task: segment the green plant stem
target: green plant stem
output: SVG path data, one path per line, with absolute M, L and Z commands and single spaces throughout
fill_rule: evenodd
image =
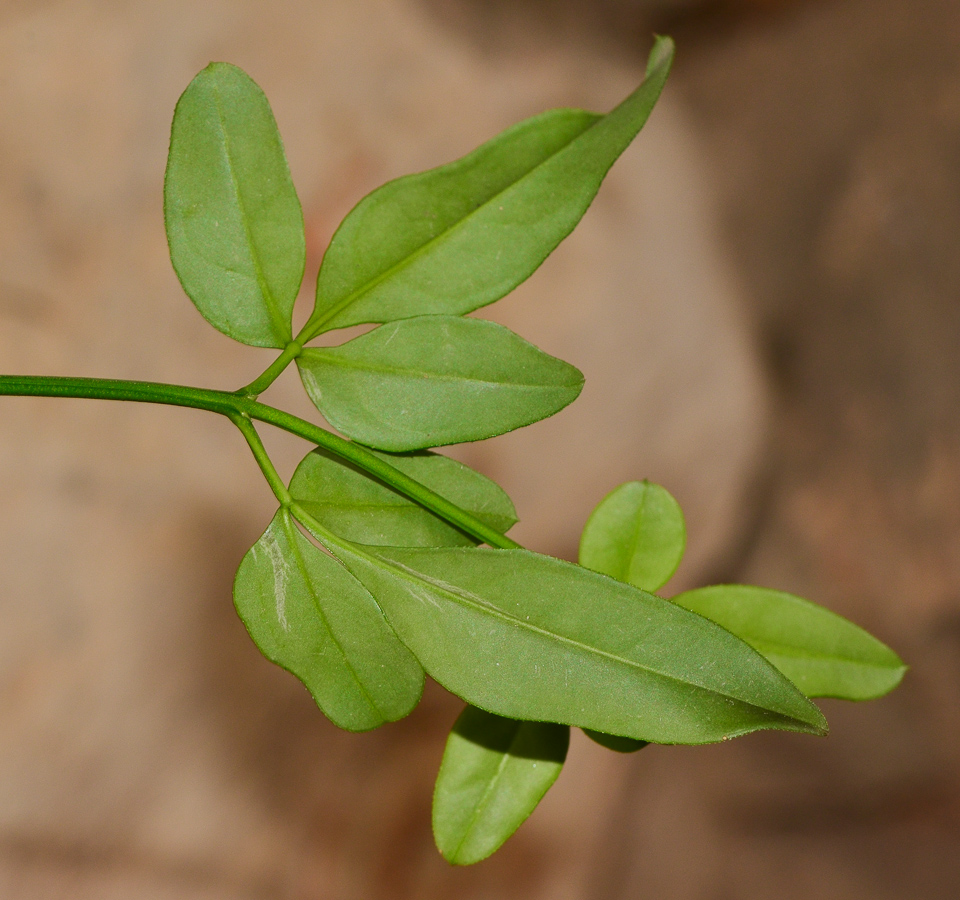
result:
M 100 399 L 155 403 L 201 409 L 225 415 L 236 423 L 238 416 L 267 423 L 296 435 L 350 462 L 480 541 L 501 549 L 517 549 L 520 545 L 466 511 L 400 471 L 362 447 L 301 418 L 239 394 L 194 387 L 139 381 L 41 376 L 20 376 L 0 375 L 0 395 Z
M 245 438 L 264 476 L 276 497 L 283 507 L 289 507 L 292 502 L 292 498 L 284 482 L 272 462 L 249 415 L 238 413 L 230 417 Z
M 255 399 L 274 382 L 279 375 L 285 370 L 289 363 L 299 356 L 303 348 L 303 342 L 299 337 L 288 343 L 282 352 L 266 370 L 249 384 L 235 392 L 239 396 Z

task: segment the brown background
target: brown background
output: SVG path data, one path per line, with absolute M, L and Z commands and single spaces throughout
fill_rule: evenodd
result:
M 960 320 L 960 8 L 951 0 L 755 3 L 396 0 L 297 2 L 44 3 L 6 0 L 0 13 L 0 371 L 152 378 L 230 388 L 247 381 L 270 359 L 213 333 L 184 299 L 166 260 L 159 191 L 172 104 L 191 76 L 212 57 L 244 65 L 271 97 L 305 208 L 311 249 L 304 302 L 326 239 L 356 198 L 389 177 L 449 160 L 517 119 L 556 104 L 608 108 L 636 82 L 652 28 L 674 34 L 680 51 L 672 83 L 648 130 L 618 165 L 579 231 L 528 284 L 489 313 L 586 371 L 584 398 L 551 422 L 462 453 L 508 486 L 522 515 L 521 538 L 541 550 L 570 556 L 583 517 L 605 491 L 626 478 L 654 477 L 677 494 L 689 516 L 691 549 L 674 587 L 729 578 L 797 591 L 855 619 L 893 645 L 913 667 L 901 689 L 877 704 L 823 704 L 834 730 L 828 740 L 765 734 L 710 748 L 657 748 L 618 758 L 576 739 L 565 774 L 534 817 L 495 859 L 468 870 L 451 869 L 436 856 L 429 833 L 429 790 L 457 702 L 433 687 L 411 719 L 368 735 L 344 735 L 325 723 L 296 682 L 258 657 L 229 606 L 233 570 L 270 515 L 270 500 L 241 444 L 224 423 L 184 410 L 3 398 L 0 416 L 0 896 L 18 898 L 671 898 L 954 898 L 960 889 L 960 384 L 956 376 Z M 269 399 L 307 413 L 293 378 L 278 382 Z M 304 450 L 268 435 L 287 472 Z

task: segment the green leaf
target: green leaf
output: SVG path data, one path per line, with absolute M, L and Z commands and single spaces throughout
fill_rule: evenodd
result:
M 364 731 L 406 716 L 418 703 L 424 684 L 423 670 L 388 625 L 372 596 L 340 563 L 307 540 L 297 529 L 286 510 L 280 510 L 259 540 L 244 557 L 237 573 L 234 589 L 235 606 L 253 640 L 268 659 L 291 672 L 306 685 L 321 709 L 337 726 L 353 731 Z
M 684 553 L 686 534 L 683 513 L 674 498 L 661 486 L 644 481 L 624 483 L 606 496 L 592 513 L 584 528 L 580 542 L 579 559 L 581 565 L 653 593 L 664 585 L 676 571 Z
M 607 734 L 589 729 L 583 729 L 584 733 L 592 740 L 608 749 L 621 753 L 630 753 L 638 751 L 647 746 L 649 742 Z
M 792 594 L 758 587 L 739 585 L 719 585 L 689 591 L 672 598 L 672 602 L 714 621 L 748 643 L 767 658 L 808 696 L 863 700 L 883 696 L 898 685 L 907 669 L 896 653 L 865 631 L 837 614 Z
M 616 735 L 663 743 L 707 743 L 766 727 L 823 733 L 827 726 L 819 710 L 759 654 L 720 627 L 667 601 L 584 568 L 523 550 L 364 548 L 338 541 L 328 534 L 317 534 L 374 595 L 394 629 L 433 678 L 472 705 L 512 718 L 564 723 Z
M 340 225 L 326 253 L 318 276 L 316 305 L 305 333 L 311 338 L 322 331 L 365 322 L 384 322 L 426 314 L 464 314 L 501 298 L 529 276 L 576 225 L 592 201 L 606 173 L 644 125 L 662 89 L 673 58 L 672 40 L 658 38 L 650 57 L 645 82 L 618 107 L 605 116 L 569 109 L 553 110 L 516 125 L 457 162 L 388 183 L 363 199 Z
M 436 784 L 433 801 L 433 830 L 438 849 L 447 861 L 460 865 L 474 864 L 491 855 L 529 816 L 561 771 L 569 745 L 568 726 L 539 722 L 523 722 L 494 715 L 468 705 L 456 722 L 448 739 Z
M 584 379 L 578 369 L 541 351 L 504 327 L 484 320 L 446 316 L 426 316 L 390 323 L 337 347 L 305 349 L 298 360 L 303 383 L 312 400 L 335 429 L 361 443 L 389 451 L 405 451 L 488 438 L 553 415 L 577 397 Z
M 179 100 L 174 115 L 164 189 L 164 214 L 172 263 L 184 289 L 204 317 L 219 330 L 238 341 L 255 346 L 282 348 L 292 339 L 291 315 L 304 271 L 305 245 L 303 218 L 272 112 L 263 91 L 239 68 L 225 63 L 212 63 L 193 80 Z
M 410 499 L 351 464 L 319 448 L 307 455 L 297 468 L 289 487 L 291 494 L 311 516 L 338 535 L 351 541 L 374 545 L 415 546 L 472 546 L 476 540 Z M 513 505 L 506 493 L 494 482 L 456 460 L 430 452 L 396 455 L 370 451 L 502 533 L 518 521 Z

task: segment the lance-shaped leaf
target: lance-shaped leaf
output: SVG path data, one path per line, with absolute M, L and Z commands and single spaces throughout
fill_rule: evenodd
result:
M 164 214 L 172 263 L 185 291 L 209 323 L 233 338 L 249 345 L 282 348 L 291 340 L 291 315 L 304 271 L 305 247 L 303 218 L 272 112 L 263 91 L 240 69 L 225 63 L 212 63 L 193 80 L 179 100 L 174 115 L 164 189 Z
M 789 593 L 757 587 L 740 585 L 719 585 L 688 591 L 673 598 L 673 602 L 716 622 L 751 645 L 775 665 L 808 696 L 860 700 L 872 699 L 886 694 L 899 684 L 907 668 L 896 653 L 864 630 L 831 611 Z
M 475 539 L 387 485 L 347 462 L 318 448 L 307 455 L 298 467 L 290 483 L 290 493 L 310 515 L 340 536 L 355 542 L 374 545 L 415 546 L 469 546 L 478 543 Z M 398 469 L 474 515 L 498 531 L 505 532 L 517 521 L 515 510 L 507 494 L 494 482 L 456 460 L 435 453 L 387 454 L 371 451 Z
M 389 626 L 372 596 L 339 562 L 318 548 L 300 533 L 285 510 L 280 510 L 259 540 L 244 557 L 237 573 L 234 589 L 235 606 L 250 635 L 265 656 L 298 677 L 310 691 L 320 708 L 337 726 L 353 731 L 364 731 L 404 717 L 417 705 L 425 682 L 421 667 Z
M 583 376 L 576 368 L 545 353 L 502 326 L 485 320 L 445 316 L 427 316 L 389 323 L 337 347 L 305 349 L 298 360 L 302 381 L 313 402 L 335 428 L 363 444 L 394 452 L 483 439 L 521 427 L 554 414 L 575 399 L 583 386 Z
M 461 865 L 473 864 L 491 855 L 527 818 L 559 775 L 569 747 L 569 727 L 552 723 L 524 722 L 500 717 L 468 705 L 455 723 L 447 742 L 433 797 L 433 830 L 438 849 L 449 862 Z
M 374 595 L 396 632 L 434 679 L 473 705 L 510 718 L 558 722 L 643 740 L 666 743 L 707 743 L 767 727 L 823 733 L 827 726 L 819 710 L 764 658 L 726 631 L 668 601 L 575 565 L 522 550 L 384 548 L 366 549 L 317 534 Z
M 656 591 L 666 583 L 677 569 L 684 552 L 686 536 L 683 514 L 675 499 L 661 486 L 644 481 L 624 483 L 606 496 L 592 513 L 584 528 L 580 542 L 579 559 L 581 565 L 651 592 Z
M 673 58 L 673 43 L 660 37 L 651 53 L 645 82 L 613 111 L 603 116 L 572 109 L 554 110 L 519 124 L 452 164 L 388 183 L 362 200 L 340 225 L 325 255 L 318 278 L 316 304 L 305 334 L 311 337 L 325 330 L 366 322 L 383 322 L 425 314 L 463 314 L 499 299 L 527 278 L 571 231 L 591 203 L 607 171 L 644 125 L 663 87 Z

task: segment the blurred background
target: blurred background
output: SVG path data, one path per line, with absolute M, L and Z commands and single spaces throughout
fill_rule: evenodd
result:
M 689 553 L 668 592 L 721 579 L 795 591 L 852 618 L 893 646 L 913 668 L 894 695 L 862 706 L 825 702 L 831 737 L 760 734 L 711 748 L 654 748 L 618 757 L 575 735 L 565 773 L 532 818 L 494 858 L 468 870 L 450 868 L 435 851 L 429 829 L 431 786 L 459 701 L 432 685 L 411 718 L 363 736 L 339 732 L 324 720 L 298 682 L 260 657 L 231 609 L 232 572 L 272 515 L 272 500 L 242 442 L 226 421 L 188 410 L 76 401 L 0 399 L 0 896 L 145 900 L 512 898 L 563 900 L 790 898 L 955 898 L 960 892 L 960 420 L 960 6 L 953 0 L 282 0 L 170 0 L 163 2 L 0 0 L 0 372 L 158 379 L 234 390 L 267 366 L 272 354 L 236 345 L 206 325 L 182 293 L 167 259 L 160 195 L 171 114 L 180 91 L 211 58 L 241 64 L 271 98 L 305 210 L 309 260 L 298 316 L 305 319 L 323 246 L 353 202 L 388 178 L 451 160 L 513 122 L 555 105 L 609 109 L 638 83 L 653 31 L 673 34 L 679 49 L 673 77 L 646 130 L 616 166 L 580 228 L 517 293 L 484 312 L 586 372 L 583 398 L 552 420 L 456 453 L 507 486 L 522 516 L 516 537 L 537 550 L 571 558 L 589 509 L 622 480 L 651 477 L 675 493 L 688 515 Z M 315 418 L 290 371 L 264 399 Z M 286 473 L 306 450 L 295 441 L 264 433 Z

